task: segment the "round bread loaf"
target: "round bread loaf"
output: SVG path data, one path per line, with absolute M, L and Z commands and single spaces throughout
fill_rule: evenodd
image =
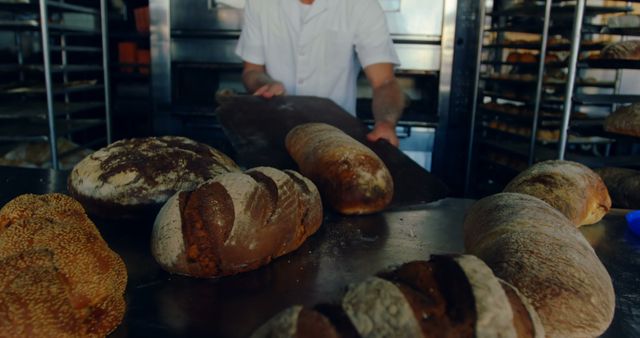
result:
M 480 258 L 492 269 L 496 276 L 515 286 L 534 306 L 549 337 L 596 337 L 603 333 L 612 321 L 615 300 L 612 282 L 606 270 L 587 241 L 563 214 L 538 198 L 529 195 L 513 193 L 502 193 L 487 197 L 475 203 L 466 215 L 464 223 L 464 243 L 467 252 Z
M 323 197 L 332 208 L 343 214 L 365 214 L 374 213 L 382 210 L 390 203 L 393 196 L 393 181 L 389 171 L 384 163 L 372 150 L 335 127 L 322 123 L 308 123 L 293 128 L 288 134 L 285 141 L 287 150 L 299 167 L 301 173 L 312 180 L 318 187 Z
M 609 167 L 595 169 L 595 172 L 601 176 L 612 198 L 612 204 L 614 207 L 628 209 L 640 209 L 640 171 L 632 169 Z
M 124 293 L 127 281 L 127 271 L 120 257 L 109 249 L 95 226 L 86 215 L 81 205 L 70 197 L 59 194 L 42 195 L 21 195 L 7 203 L 0 211 L 0 336 L 14 337 L 25 336 L 47 336 L 64 337 L 105 336 L 116 328 L 122 320 L 125 310 Z
M 527 194 L 541 199 L 560 211 L 576 226 L 597 223 L 610 210 L 611 200 L 606 187 L 600 177 L 589 168 L 579 163 L 568 161 L 554 160 L 537 163 L 522 172 L 505 186 L 504 192 L 510 192 Z
M 240 171 L 239 167 L 226 155 L 209 146 L 183 137 L 164 136 L 122 140 L 101 149 L 86 157 L 75 166 L 69 176 L 68 189 L 72 196 L 82 203 L 88 213 L 106 218 L 129 218 L 155 214 L 161 205 L 171 196 L 180 190 L 191 190 L 208 180 L 222 173 Z
M 613 59 L 640 60 L 640 41 L 634 40 L 630 40 L 626 41 L 615 42 L 610 44 L 604 47 L 601 52 L 601 58 L 606 59 Z
M 257 167 L 244 173 L 236 172 L 219 175 L 191 192 L 183 191 L 172 196 L 161 209 L 156 219 L 152 233 L 152 253 L 158 263 L 168 272 L 198 277 L 216 277 L 234 274 L 255 269 L 268 263 L 273 259 L 295 250 L 318 229 L 322 222 L 322 205 L 319 193 L 313 183 L 294 171 L 282 171 L 267 167 Z
M 632 105 L 621 107 L 605 118 L 604 125 L 603 123 L 604 130 L 613 133 L 622 134 L 636 137 L 640 137 L 640 103 L 634 103 Z
M 460 337 L 497 338 L 501 337 L 544 338 L 544 331 L 535 311 L 515 288 L 497 279 L 486 265 L 475 256 L 433 256 L 429 262 L 417 261 L 407 263 L 392 271 L 383 273 L 350 287 L 339 306 L 315 306 L 315 315 L 323 317 L 323 327 L 316 327 L 315 335 L 301 330 L 303 323 L 300 318 L 306 309 L 300 306 L 295 306 L 280 313 L 257 330 L 252 337 L 281 337 L 285 338 L 332 337 L 337 333 L 342 337 Z

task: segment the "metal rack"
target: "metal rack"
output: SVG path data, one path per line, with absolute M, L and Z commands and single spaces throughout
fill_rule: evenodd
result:
M 0 72 L 4 75 L 0 85 L 0 119 L 2 123 L 0 130 L 0 142 L 49 142 L 52 169 L 60 169 L 60 158 L 83 148 L 111 142 L 110 93 L 109 87 L 106 0 L 95 1 L 77 0 L 58 1 L 38 0 L 0 0 L 0 12 L 5 14 L 0 21 L 0 30 L 13 32 L 15 37 L 15 58 L 13 62 L 0 64 Z M 21 45 L 25 34 L 38 37 L 40 48 L 33 47 L 31 58 L 26 54 Z M 74 149 L 58 154 L 58 137 L 76 138 L 78 146 Z M 84 18 L 88 23 L 78 25 L 73 18 Z M 104 132 L 96 133 L 96 128 L 102 128 Z M 83 137 L 75 137 L 79 133 L 84 133 Z
M 567 159 L 577 161 L 593 167 L 606 165 L 627 164 L 632 157 L 610 156 L 611 148 L 617 140 L 616 136 L 600 132 L 592 133 L 594 129 L 602 128 L 602 117 L 594 117 L 581 113 L 594 107 L 611 109 L 615 103 L 639 102 L 640 95 L 619 95 L 619 74 L 614 81 L 597 79 L 579 79 L 579 73 L 584 70 L 595 68 L 603 69 L 640 68 L 640 63 L 632 61 L 616 62 L 598 59 L 580 59 L 581 53 L 601 50 L 607 43 L 602 41 L 580 40 L 586 35 L 597 34 L 622 34 L 621 30 L 612 32 L 602 25 L 589 19 L 602 14 L 626 13 L 634 9 L 626 2 L 608 6 L 586 4 L 587 0 L 569 1 L 548 0 L 535 3 L 531 2 L 500 8 L 500 2 L 492 2 L 497 8 L 490 8 L 483 2 L 482 16 L 491 23 L 483 26 L 479 33 L 480 40 L 485 42 L 479 47 L 477 60 L 478 72 L 474 82 L 475 86 L 465 181 L 465 194 L 472 194 L 472 185 L 482 186 L 481 180 L 474 176 L 482 175 L 479 169 L 495 168 L 493 174 L 497 179 L 484 177 L 485 181 L 496 183 L 494 188 L 501 189 L 500 184 L 495 182 L 501 179 L 505 183 L 523 169 L 538 161 L 549 159 Z M 537 34 L 538 41 L 506 41 L 504 35 L 509 32 Z M 530 58 L 525 62 L 504 59 L 508 51 L 527 53 L 538 56 L 534 63 Z M 505 152 L 519 158 L 520 165 L 512 165 L 498 156 L 491 156 L 492 151 Z M 566 59 L 546 62 L 548 52 L 562 52 L 569 55 Z M 541 140 L 538 135 L 542 127 L 546 132 L 553 131 L 554 139 Z M 566 72 L 561 80 L 549 78 L 545 74 L 556 71 Z M 571 151 L 586 147 L 591 149 L 591 154 Z M 520 125 L 498 124 L 494 121 L 506 121 Z M 510 67 L 511 73 L 505 76 L 503 67 Z M 502 108 L 497 102 L 512 103 Z M 551 34 L 562 37 L 562 39 L 550 39 Z M 523 135 L 529 135 L 528 142 L 523 139 Z M 582 130 L 582 134 L 575 134 L 574 130 Z M 519 71 L 525 70 L 526 75 L 522 75 Z M 495 73 L 487 72 L 498 69 Z

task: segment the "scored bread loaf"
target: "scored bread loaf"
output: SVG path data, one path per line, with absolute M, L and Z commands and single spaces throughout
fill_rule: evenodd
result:
M 496 276 L 515 286 L 535 307 L 549 337 L 595 337 L 603 333 L 612 321 L 615 301 L 611 278 L 588 242 L 563 214 L 538 198 L 529 195 L 514 193 L 499 193 L 485 198 L 475 203 L 468 212 L 464 221 L 464 243 L 466 252 L 480 258 L 492 269 Z
M 611 167 L 595 169 L 595 172 L 601 176 L 612 198 L 612 204 L 614 207 L 628 209 L 640 209 L 640 171 L 632 169 Z
M 74 167 L 68 179 L 68 189 L 71 195 L 83 204 L 89 214 L 107 218 L 132 218 L 155 214 L 165 201 L 178 191 L 189 190 L 222 173 L 241 170 L 228 156 L 209 146 L 183 137 L 169 136 L 120 140 L 87 156 Z
M 70 197 L 59 194 L 17 196 L 0 210 L 0 305 L 0 336 L 16 337 L 25 335 L 61 337 L 66 336 L 104 336 L 114 330 L 122 320 L 125 310 L 124 293 L 127 281 L 127 273 L 124 264 L 118 255 L 109 249 L 95 226 L 86 215 L 81 205 Z
M 604 130 L 608 132 L 627 135 L 636 137 L 640 137 L 640 103 L 635 103 L 628 106 L 624 106 L 619 108 L 608 116 L 605 119 L 603 126 Z
M 343 214 L 365 214 L 374 213 L 382 210 L 390 203 L 393 196 L 393 180 L 385 164 L 372 150 L 349 136 L 337 128 L 323 123 L 308 123 L 293 128 L 288 134 L 285 141 L 287 150 L 299 167 L 301 173 L 312 180 L 318 187 L 323 197 L 332 208 Z
M 590 169 L 582 164 L 570 161 L 552 160 L 537 163 L 522 172 L 507 184 L 503 192 L 510 192 L 527 194 L 541 199 L 560 211 L 576 226 L 596 223 L 608 212 L 611 206 L 611 200 L 606 187 L 600 177 Z
M 381 273 L 349 287 L 339 306 L 318 305 L 313 309 L 294 306 L 281 312 L 256 330 L 251 338 L 274 337 L 292 338 L 327 337 L 379 337 L 475 337 L 482 338 L 519 337 L 544 337 L 544 330 L 534 309 L 522 295 L 512 286 L 499 280 L 483 262 L 474 256 L 467 255 L 455 256 L 432 256 L 430 261 L 415 261 L 407 263 L 392 271 Z M 310 329 L 309 321 L 311 317 L 323 319 L 315 321 L 320 324 Z
M 214 277 L 234 274 L 255 269 L 268 263 L 273 259 L 295 250 L 318 229 L 322 222 L 322 204 L 319 193 L 313 183 L 295 171 L 287 170 L 283 171 L 268 167 L 257 167 L 243 173 L 237 172 L 222 174 L 190 192 L 185 191 L 177 193 L 166 202 L 156 218 L 152 233 L 152 253 L 158 263 L 168 272 L 198 277 Z

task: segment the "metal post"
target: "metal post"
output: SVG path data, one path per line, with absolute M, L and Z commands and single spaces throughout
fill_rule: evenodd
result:
M 548 42 L 552 0 L 545 0 L 545 11 L 541 44 L 539 55 L 539 62 L 534 105 L 533 118 L 531 130 L 531 135 L 529 149 L 528 165 L 530 166 L 534 163 L 535 157 L 535 151 L 537 136 L 538 123 L 542 98 L 542 92 L 544 80 L 544 72 L 546 57 Z
M 466 167 L 464 191 L 465 196 L 469 196 L 473 154 L 473 147 L 475 136 L 475 128 L 477 112 L 479 92 L 479 86 L 481 67 L 482 53 L 482 49 L 484 38 L 484 26 L 486 11 L 486 1 L 482 0 L 479 6 L 479 18 L 480 26 L 478 34 L 478 41 L 476 61 L 476 71 L 474 77 L 474 85 L 472 101 L 472 107 L 470 123 L 470 132 L 468 146 L 467 166 Z
M 571 53 L 569 59 L 569 65 L 563 112 L 563 116 L 558 149 L 558 159 L 563 160 L 565 157 L 566 145 L 568 137 L 568 130 L 570 118 L 572 110 L 572 104 L 574 93 L 574 88 L 577 70 L 577 64 L 579 52 L 582 26 L 583 22 L 583 18 L 585 10 L 586 0 L 577 0 L 574 16 L 574 22 L 572 34 Z
M 24 64 L 24 57 L 22 49 L 22 32 L 15 32 L 15 42 L 17 49 L 17 56 L 19 68 L 19 76 L 20 82 L 24 82 L 25 80 L 25 76 L 24 69 L 22 68 Z
M 47 111 L 47 115 L 49 130 L 49 140 L 50 144 L 52 168 L 55 170 L 60 170 L 59 165 L 57 149 L 57 136 L 55 122 L 55 114 L 53 104 L 53 86 L 51 72 L 50 47 L 49 42 L 48 12 L 46 0 L 39 0 L 40 10 L 40 20 L 44 70 L 46 91 Z
M 112 130 L 111 119 L 110 90 L 109 67 L 108 30 L 108 22 L 106 0 L 100 0 L 101 29 L 103 62 L 104 86 L 105 121 L 106 122 L 107 144 L 112 143 Z

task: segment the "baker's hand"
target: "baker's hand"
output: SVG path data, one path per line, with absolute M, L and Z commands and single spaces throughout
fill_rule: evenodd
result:
M 389 122 L 385 121 L 379 121 L 381 122 L 376 122 L 374 128 L 371 132 L 367 134 L 367 140 L 374 142 L 380 139 L 384 139 L 396 147 L 398 147 L 399 143 L 396 133 L 395 129 L 395 125 Z
M 253 96 L 260 96 L 267 99 L 271 98 L 275 96 L 280 96 L 285 94 L 285 90 L 284 86 L 281 82 L 275 81 L 258 88 L 254 93 Z

